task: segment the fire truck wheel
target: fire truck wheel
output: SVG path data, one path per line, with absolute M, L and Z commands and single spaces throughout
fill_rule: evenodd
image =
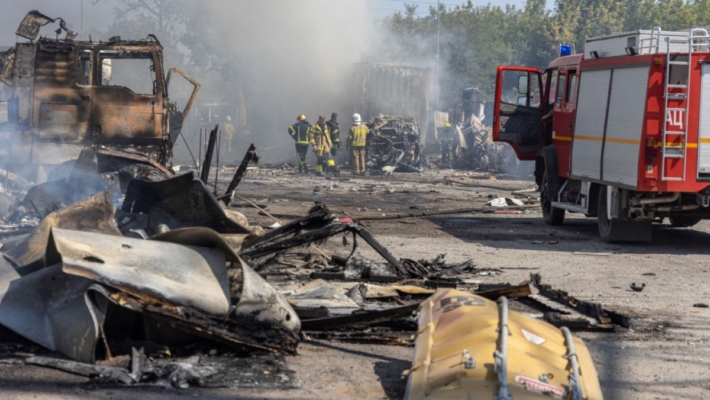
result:
M 669 217 L 669 221 L 673 227 L 691 227 L 695 225 L 702 220 L 702 217 L 677 215 Z
M 618 219 L 615 218 L 609 219 L 607 212 L 607 195 L 606 197 L 607 187 L 601 184 L 597 205 L 598 212 L 597 213 L 599 234 L 602 241 L 607 243 L 614 242 L 647 242 L 651 241 L 651 221 L 638 221 Z
M 540 199 L 544 222 L 548 225 L 552 225 L 554 226 L 563 224 L 565 213 L 565 209 L 554 208 L 551 206 L 552 200 L 552 196 L 549 189 L 547 171 L 545 171 L 543 175 L 541 186 Z

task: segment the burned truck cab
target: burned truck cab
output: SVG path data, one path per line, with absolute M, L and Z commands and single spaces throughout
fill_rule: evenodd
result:
M 22 27 L 30 16 L 36 21 L 40 13 L 30 12 L 16 33 L 30 40 L 0 54 L 0 80 L 13 92 L 6 102 L 7 120 L 0 123 L 0 140 L 4 149 L 2 164 L 12 170 L 27 170 L 23 175 L 34 175 L 37 166 L 51 166 L 77 158 L 82 149 L 87 146 L 139 153 L 164 166 L 169 164 L 172 154 L 172 146 L 180 131 L 188 107 L 181 112 L 168 98 L 168 79 L 164 73 L 162 46 L 153 34 L 142 40 L 129 41 L 114 37 L 105 42 L 73 41 L 69 30 L 65 39 L 34 38 Z M 196 95 L 199 84 L 189 79 L 195 86 L 189 105 Z M 174 67 L 170 72 L 176 71 L 187 77 Z

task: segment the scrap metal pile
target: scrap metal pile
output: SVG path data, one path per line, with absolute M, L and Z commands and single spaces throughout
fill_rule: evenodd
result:
M 416 315 L 431 296 L 460 298 L 459 289 L 483 299 L 518 299 L 511 307 L 520 307 L 555 325 L 576 329 L 613 330 L 617 325 L 628 326 L 628 318 L 604 310 L 600 305 L 582 302 L 542 284 L 539 275 L 518 285 L 482 285 L 474 278 L 502 274 L 502 270 L 478 267 L 473 260 L 447 264 L 444 254 L 427 261 L 396 257 L 357 219 L 338 216 L 325 205 L 317 202 L 304 216 L 283 225 L 271 227 L 251 226 L 244 216 L 227 206 L 249 163 L 258 157 L 252 146 L 233 177 L 227 193 L 217 197 L 193 171 L 176 177 L 168 170 L 121 167 L 125 174 L 102 172 L 112 157 L 87 147 L 64 178 L 31 187 L 20 202 L 25 214 L 11 210 L 6 216 L 23 222 L 3 234 L 0 264 L 0 325 L 36 344 L 31 348 L 15 345 L 0 361 L 52 367 L 102 381 L 179 387 L 260 385 L 276 388 L 292 388 L 296 383 L 281 354 L 295 354 L 301 338 L 408 346 L 414 345 L 412 335 L 421 330 Z M 265 381 L 248 381 L 256 364 L 273 372 Z M 360 243 L 370 245 L 382 260 L 363 258 Z M 223 380 L 225 369 L 236 375 L 227 382 Z M 334 251 L 341 243 L 345 253 Z M 139 171 L 130 176 L 125 170 Z
M 378 169 L 383 169 L 384 167 L 401 172 L 418 172 L 421 165 L 421 154 L 422 148 L 420 140 L 420 130 L 417 122 L 414 118 L 379 115 L 365 123 L 370 130 L 367 141 L 367 158 L 368 166 L 372 166 Z
M 517 167 L 517 158 L 511 147 L 505 143 L 493 142 L 490 128 L 486 126 L 473 114 L 469 119 L 454 127 L 455 131 L 453 143 L 453 162 L 451 167 L 455 169 L 465 169 L 495 173 L 514 172 Z

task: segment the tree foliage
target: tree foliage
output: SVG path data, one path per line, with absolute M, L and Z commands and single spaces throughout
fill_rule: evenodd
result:
M 587 38 L 661 26 L 665 31 L 706 25 L 710 19 L 710 0 L 556 0 L 552 8 L 547 10 L 545 0 L 527 0 L 525 7 L 501 6 L 473 6 L 471 0 L 457 7 L 430 7 L 428 15 L 417 14 L 417 5 L 407 5 L 404 12 L 398 12 L 385 19 L 382 24 L 390 39 L 386 44 L 375 49 L 373 58 L 379 61 L 402 62 L 436 68 L 437 38 L 437 15 L 440 19 L 440 55 L 439 59 L 441 98 L 456 101 L 465 87 L 478 86 L 486 96 L 491 97 L 495 84 L 495 74 L 497 65 L 523 65 L 543 68 L 556 57 L 559 43 L 573 44 L 578 52 L 582 51 Z

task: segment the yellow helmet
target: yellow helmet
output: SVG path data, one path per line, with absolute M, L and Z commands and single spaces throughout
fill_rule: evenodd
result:
M 306 116 L 304 114 L 300 114 L 297 118 L 297 121 L 302 121 L 306 119 Z
M 445 127 L 450 128 L 451 126 L 451 125 L 448 121 L 445 125 Z

